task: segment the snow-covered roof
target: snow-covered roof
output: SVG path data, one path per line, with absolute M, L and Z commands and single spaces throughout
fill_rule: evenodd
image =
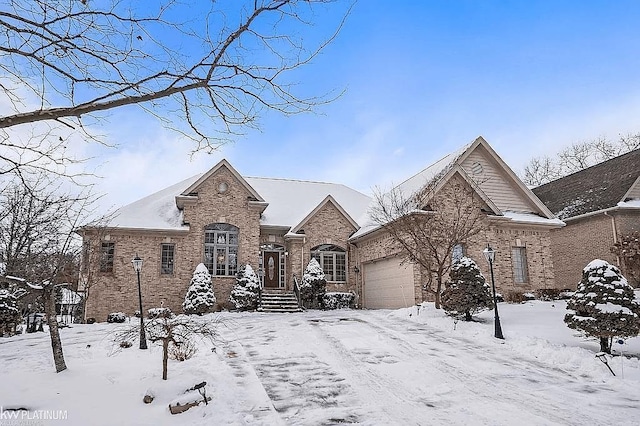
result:
M 81 296 L 77 293 L 67 288 L 62 287 L 60 290 L 61 290 L 61 304 L 68 305 L 75 305 L 80 303 L 81 301 Z
M 330 195 L 357 223 L 357 218 L 362 217 L 371 201 L 370 197 L 346 186 L 341 184 L 285 179 L 256 177 L 242 177 L 269 204 L 262 215 L 261 226 L 294 227 Z M 116 211 L 108 227 L 163 230 L 189 230 L 183 223 L 182 211 L 177 208 L 175 198 L 200 179 L 205 174 L 199 174 L 123 207 Z

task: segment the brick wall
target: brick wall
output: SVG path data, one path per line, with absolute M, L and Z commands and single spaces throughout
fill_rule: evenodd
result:
M 582 276 L 582 269 L 596 257 L 617 265 L 616 258 L 610 251 L 610 247 L 613 243 L 612 221 L 611 217 L 601 214 L 579 220 L 567 221 L 565 227 L 552 231 L 551 235 L 553 259 L 557 285 L 561 288 L 575 289 Z
M 259 224 L 260 210 L 248 204 L 249 193 L 228 169 L 222 167 L 197 188 L 198 198 L 197 203 L 185 205 L 183 218 L 190 226 L 189 232 L 109 230 L 104 237 L 115 243 L 114 273 L 100 273 L 95 270 L 99 266 L 94 261 L 92 274 L 96 281 L 91 287 L 87 302 L 86 317 L 104 321 L 109 312 L 120 311 L 132 315 L 138 308 L 136 275 L 130 263 L 136 253 L 144 260 L 142 275 L 143 310 L 163 304 L 176 312 L 182 312 L 182 303 L 195 267 L 204 260 L 204 226 L 214 223 L 229 223 L 239 228 L 238 265 L 248 263 L 258 269 L 260 228 Z M 162 242 L 175 243 L 174 275 L 160 275 L 161 247 Z M 219 304 L 226 303 L 236 277 L 217 277 L 212 277 L 215 295 Z M 222 194 L 216 188 L 222 180 L 228 184 L 228 190 Z M 94 251 L 99 252 L 100 241 L 96 239 L 92 242 Z

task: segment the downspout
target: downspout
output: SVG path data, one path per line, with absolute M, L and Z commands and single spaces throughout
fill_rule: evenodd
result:
M 304 275 L 305 266 L 304 265 L 304 249 L 306 242 L 306 237 L 307 236 L 303 237 L 303 243 L 301 247 L 301 272 L 300 277 L 303 277 Z
M 618 241 L 617 234 L 617 227 L 614 214 L 612 215 L 605 211 L 603 215 L 610 217 L 611 219 L 612 228 L 613 236 L 613 242 L 615 245 Z M 618 267 L 621 267 L 621 263 L 620 256 L 616 254 L 616 262 Z

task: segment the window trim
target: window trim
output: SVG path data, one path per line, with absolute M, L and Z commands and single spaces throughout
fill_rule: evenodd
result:
M 213 223 L 205 227 L 203 235 L 203 262 L 212 276 L 223 277 L 227 277 L 236 276 L 238 269 L 239 237 L 239 227 L 226 223 Z M 218 258 L 221 253 L 224 259 L 224 265 L 219 265 Z M 224 274 L 218 274 L 222 266 L 224 266 Z M 207 238 L 212 234 L 213 238 Z M 232 263 L 232 257 L 236 257 Z M 206 258 L 210 255 L 210 259 Z
M 115 242 L 111 241 L 101 241 L 100 251 L 99 272 L 102 273 L 110 274 L 114 273 L 115 265 Z M 106 247 L 110 247 L 110 251 L 105 251 Z
M 337 278 L 338 272 L 338 256 L 344 256 L 344 267 L 342 272 L 344 275 L 344 280 L 334 279 L 327 279 L 327 282 L 342 284 L 348 283 L 348 264 L 347 251 L 339 246 L 331 244 L 321 244 L 311 249 L 310 252 L 311 257 L 317 260 L 326 276 L 330 275 L 333 278 Z M 325 269 L 324 258 L 331 258 L 332 270 L 329 274 Z
M 511 253 L 512 269 L 514 284 L 523 285 L 529 284 L 530 280 L 528 266 L 528 258 L 527 253 L 526 246 L 513 246 L 511 249 Z M 518 279 L 522 277 L 521 281 Z
M 162 276 L 175 275 L 175 249 L 176 243 L 161 243 L 160 258 L 160 275 Z M 171 254 L 169 262 L 170 268 L 170 272 L 165 272 L 165 248 L 171 248 L 170 253 Z

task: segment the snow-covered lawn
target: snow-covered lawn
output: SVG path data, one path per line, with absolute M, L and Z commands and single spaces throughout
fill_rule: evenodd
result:
M 637 425 L 640 406 L 640 338 L 630 339 L 623 345 L 614 344 L 614 349 L 634 356 L 609 360 L 616 377 L 594 356 L 599 347 L 595 342 L 578 337 L 561 322 L 565 312 L 565 302 L 530 302 L 519 305 L 499 304 L 505 342 L 493 338 L 493 311 L 484 312 L 475 323 L 454 322 L 429 305 L 394 311 L 353 311 L 307 312 L 299 314 L 221 313 L 224 324 L 220 331 L 224 339 L 215 345 L 203 342 L 194 358 L 184 362 L 169 361 L 169 381 L 161 381 L 161 348 L 154 345 L 145 352 L 134 347 L 123 350 L 113 343 L 112 333 L 119 325 L 109 324 L 79 325 L 61 330 L 68 370 L 56 375 L 54 371 L 47 334 L 39 333 L 0 339 L 0 405 L 2 409 L 23 407 L 30 410 L 24 418 L 65 411 L 67 420 L 43 420 L 36 424 L 103 425 L 311 425 L 352 423 L 370 425 Z M 167 404 L 180 397 L 183 391 L 204 380 L 212 401 L 178 415 L 170 415 Z M 7 411 L 1 411 L 0 425 L 16 425 L 25 420 L 8 420 Z M 141 400 L 149 389 L 156 399 L 146 406 Z

